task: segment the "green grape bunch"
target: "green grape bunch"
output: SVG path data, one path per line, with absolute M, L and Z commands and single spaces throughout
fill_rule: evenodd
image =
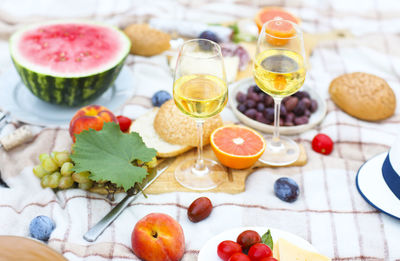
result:
M 33 170 L 34 175 L 38 177 L 43 188 L 62 189 L 66 189 L 78 187 L 88 190 L 93 186 L 93 181 L 89 179 L 90 172 L 75 173 L 73 170 L 74 165 L 71 159 L 69 151 L 65 151 L 57 152 L 55 151 L 50 154 L 44 153 L 39 156 L 40 164 L 34 167 Z
M 40 183 L 43 188 L 61 189 L 60 190 L 72 188 L 78 188 L 86 190 L 90 190 L 93 188 L 105 188 L 109 195 L 122 190 L 108 180 L 100 181 L 95 181 L 90 179 L 90 171 L 77 172 L 73 171 L 74 163 L 71 159 L 71 154 L 67 151 L 59 151 L 61 152 L 53 151 L 50 155 L 46 153 L 40 154 L 39 157 L 40 164 L 34 167 L 33 170 L 34 175 L 40 179 Z M 138 159 L 131 163 L 136 166 L 144 168 L 146 171 L 150 168 L 154 168 L 157 164 L 157 158 L 153 157 L 151 161 L 147 162 L 143 162 Z

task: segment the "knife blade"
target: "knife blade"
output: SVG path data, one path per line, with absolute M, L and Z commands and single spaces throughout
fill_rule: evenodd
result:
M 137 190 L 132 193 L 127 193 L 124 199 L 123 199 L 105 216 L 96 224 L 86 232 L 83 236 L 84 239 L 89 242 L 94 242 L 104 231 L 123 211 L 128 205 L 138 197 L 140 193 L 152 184 L 171 164 L 175 159 L 173 158 L 169 158 L 164 160 L 154 168 L 150 170 L 149 174 L 146 177 L 141 183 L 142 190 Z

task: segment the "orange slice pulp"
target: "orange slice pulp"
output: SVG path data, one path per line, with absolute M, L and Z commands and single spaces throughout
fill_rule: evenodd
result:
M 279 39 L 282 38 L 289 38 L 295 34 L 295 31 L 292 25 L 288 23 L 284 23 L 277 21 L 278 22 L 273 22 L 268 25 L 266 29 L 267 37 L 267 41 L 272 45 L 280 46 L 284 45 L 289 41 L 286 39 Z M 281 8 L 277 7 L 265 7 L 259 11 L 255 17 L 255 21 L 260 32 L 262 27 L 267 21 L 279 19 L 282 20 L 287 20 L 297 24 L 299 24 L 300 20 L 288 12 Z
M 219 161 L 226 166 L 235 169 L 243 169 L 248 168 L 255 164 L 264 152 L 266 145 L 264 138 L 256 131 L 247 127 L 236 125 L 227 125 L 216 129 L 211 135 L 211 145 L 214 152 Z

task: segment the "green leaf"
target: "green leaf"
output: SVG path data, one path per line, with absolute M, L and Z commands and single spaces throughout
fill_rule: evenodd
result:
M 231 28 L 233 32 L 234 35 L 241 33 L 240 32 L 239 28 L 236 22 L 235 24 L 229 25 L 229 28 Z
M 137 159 L 146 162 L 151 161 L 156 155 L 156 149 L 147 148 L 142 139 L 138 133 L 125 133 L 121 132 L 119 126 L 115 123 L 105 123 L 102 130 L 98 131 L 91 129 L 82 132 L 76 136 L 76 141 L 73 147 L 73 153 L 70 158 L 74 161 L 75 166 L 73 170 L 77 172 L 90 171 L 90 179 L 97 181 L 105 180 L 114 183 L 119 187 L 122 186 L 126 191 L 133 186 L 136 182 L 140 182 L 145 178 L 148 173 L 145 169 L 133 165 L 132 162 Z
M 273 241 L 272 237 L 271 232 L 269 229 L 262 237 L 261 240 L 262 238 L 262 243 L 268 245 L 272 251 L 273 249 Z

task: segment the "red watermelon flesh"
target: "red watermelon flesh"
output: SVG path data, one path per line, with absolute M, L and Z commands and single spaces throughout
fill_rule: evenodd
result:
M 121 48 L 121 42 L 117 32 L 106 27 L 102 27 L 94 25 L 68 24 L 56 24 L 52 25 L 45 25 L 24 33 L 19 42 L 18 48 L 21 55 L 29 62 L 38 66 L 46 67 L 52 71 L 61 74 L 69 74 L 80 73 L 104 68 L 105 64 L 112 63 L 118 55 Z

